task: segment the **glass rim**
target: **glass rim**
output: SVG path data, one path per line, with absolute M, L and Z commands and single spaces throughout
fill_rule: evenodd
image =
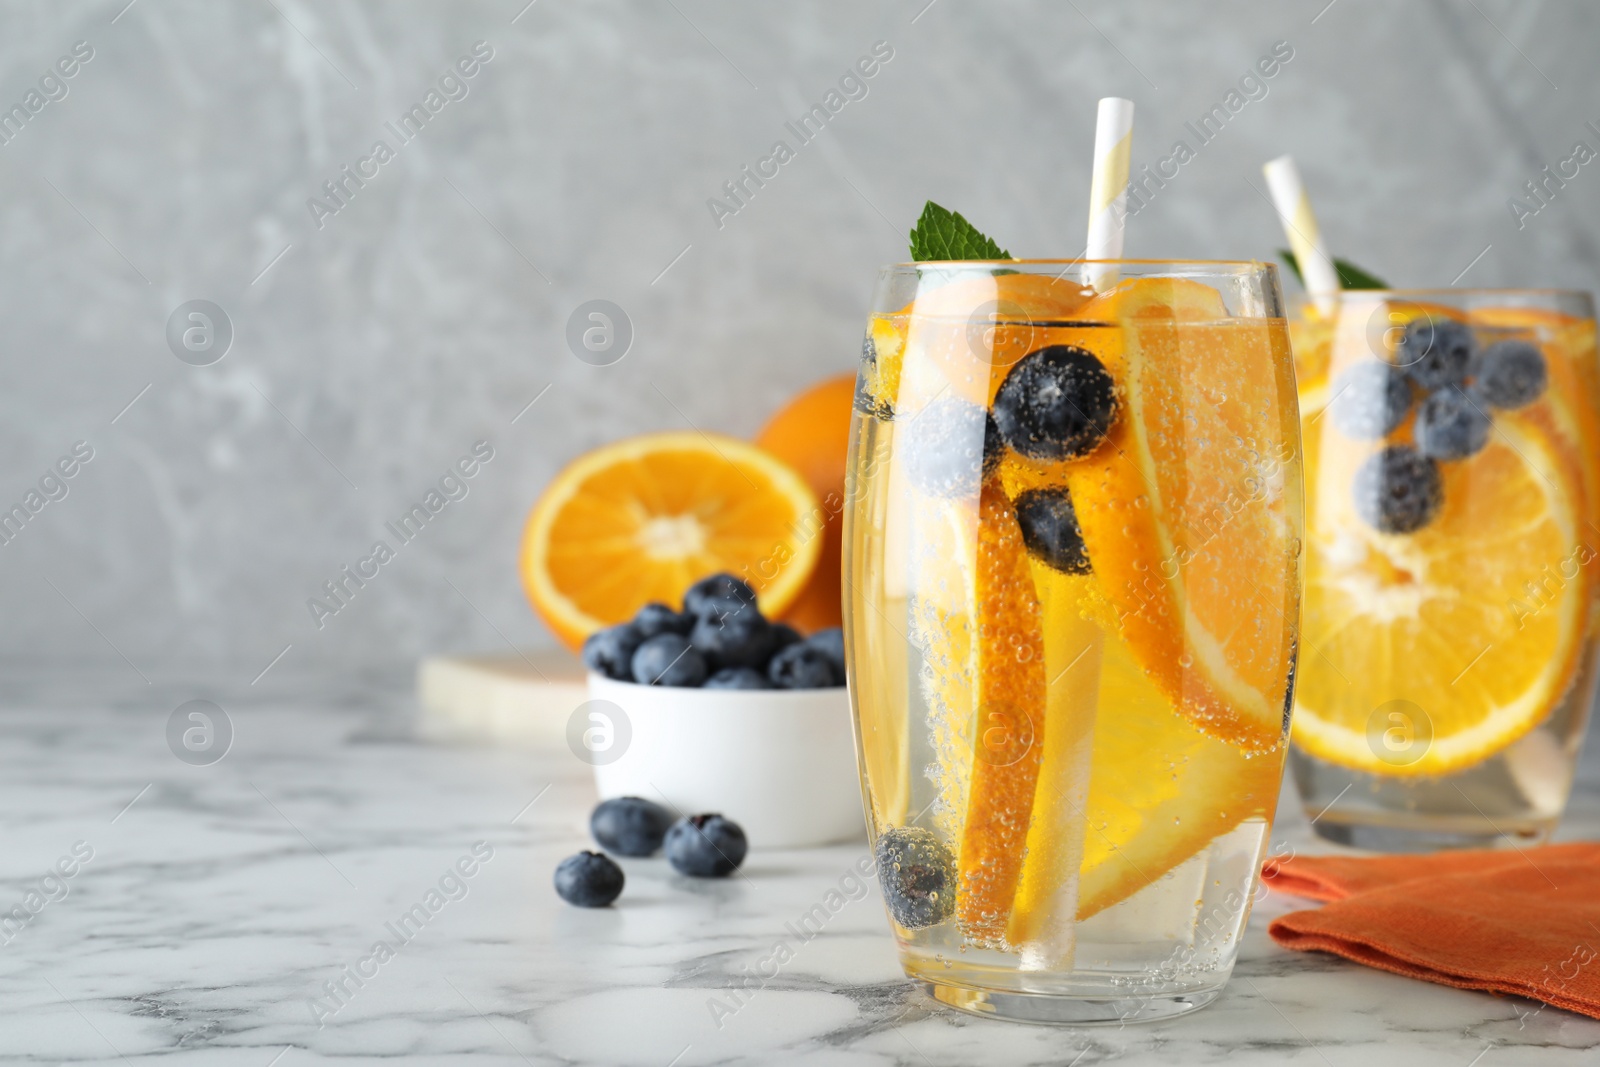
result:
M 1561 296 L 1593 299 L 1593 292 L 1585 289 L 1554 287 L 1408 287 L 1377 289 L 1347 289 L 1320 296 L 1343 300 L 1402 297 L 1407 298 L 1432 296 L 1479 297 L 1487 296 L 1500 297 L 1519 294 L 1534 296 Z M 1320 299 L 1318 295 L 1299 290 L 1288 298 L 1308 302 Z
M 951 270 L 958 269 L 981 270 L 1007 269 L 1016 270 L 1027 267 L 1085 267 L 1098 265 L 1128 267 L 1190 268 L 1193 272 L 1217 275 L 1239 275 L 1259 272 L 1264 268 L 1278 269 L 1276 264 L 1266 260 L 1214 260 L 1187 258 L 1117 258 L 1113 259 L 1055 258 L 1022 258 L 1018 259 L 977 259 L 906 261 L 883 265 L 879 273 L 916 273 L 928 269 Z

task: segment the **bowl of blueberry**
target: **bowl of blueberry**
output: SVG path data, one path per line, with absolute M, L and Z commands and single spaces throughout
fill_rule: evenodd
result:
M 804 636 L 784 623 L 765 619 L 749 584 L 730 574 L 717 574 L 695 583 L 685 594 L 682 609 L 659 603 L 646 604 L 632 620 L 594 633 L 583 646 L 591 702 L 607 702 L 589 717 L 606 730 L 605 754 L 591 760 L 601 798 L 639 796 L 657 799 L 680 811 L 737 811 L 750 840 L 764 847 L 808 847 L 860 839 L 865 834 L 840 630 L 831 629 Z

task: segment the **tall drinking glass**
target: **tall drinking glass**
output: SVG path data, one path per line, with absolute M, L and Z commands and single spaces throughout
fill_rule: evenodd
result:
M 1549 835 L 1565 805 L 1595 687 L 1600 549 L 1600 378 L 1597 374 L 1593 304 L 1587 294 L 1567 290 L 1356 291 L 1307 305 L 1294 322 L 1308 489 L 1306 591 L 1292 761 L 1299 791 L 1319 833 L 1335 841 L 1379 850 L 1529 843 Z
M 1262 263 L 996 261 L 903 264 L 882 270 L 864 345 L 853 426 L 845 543 L 846 637 L 864 797 L 882 888 L 906 972 L 941 1001 L 970 1011 L 1032 1021 L 1074 1023 L 1171 1016 L 1209 1003 L 1232 971 L 1282 780 L 1300 608 L 1301 473 L 1294 373 L 1275 269 Z

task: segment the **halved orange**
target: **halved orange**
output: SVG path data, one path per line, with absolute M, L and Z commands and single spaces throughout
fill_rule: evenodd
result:
M 776 617 L 799 595 L 814 569 L 823 543 L 824 516 L 816 498 L 800 474 L 761 448 L 732 438 L 696 432 L 667 432 L 639 436 L 611 443 L 580 457 L 558 473 L 529 513 L 521 546 L 519 568 L 530 603 L 564 643 L 576 650 L 593 631 L 626 620 L 650 600 L 678 605 L 689 585 L 707 575 L 724 571 L 743 577 L 756 589 L 762 613 Z
M 1411 534 L 1380 534 L 1351 513 L 1350 479 L 1365 455 L 1363 449 L 1321 449 L 1315 506 L 1307 532 L 1314 545 L 1307 571 L 1304 629 L 1307 658 L 1316 669 L 1305 670 L 1296 695 L 1295 738 L 1313 756 L 1347 767 L 1385 775 L 1438 775 L 1469 767 L 1514 742 L 1547 716 L 1572 683 L 1593 590 L 1593 538 L 1581 529 L 1584 487 L 1563 442 L 1532 412 L 1496 411 L 1489 445 L 1469 459 L 1441 464 L 1443 501 L 1432 522 Z
M 1080 344 L 1096 355 L 1119 384 L 1119 411 L 1104 446 L 1064 469 L 1087 548 L 1103 592 L 1118 613 L 1120 633 L 1156 685 L 1181 712 L 1210 734 L 1254 752 L 1273 751 L 1282 741 L 1286 716 L 1286 693 L 1299 605 L 1300 482 L 1296 410 L 1286 330 L 1282 323 L 1230 317 L 1216 289 L 1185 279 L 1137 279 L 1121 284 L 1083 308 L 1080 318 L 1116 324 L 1116 329 L 1086 329 Z
M 806 633 L 842 625 L 841 536 L 852 407 L 857 380 L 854 374 L 831 377 L 796 396 L 771 418 L 756 437 L 756 443 L 790 465 L 804 477 L 822 504 L 826 520 L 818 563 L 804 590 L 783 614 L 783 619 Z

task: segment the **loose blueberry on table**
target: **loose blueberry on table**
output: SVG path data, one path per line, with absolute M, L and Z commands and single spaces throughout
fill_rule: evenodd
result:
M 745 857 L 748 846 L 745 834 L 738 824 L 717 813 L 685 816 L 670 828 L 665 839 L 665 853 L 672 866 L 682 874 L 697 877 L 723 877 L 737 869 Z
M 591 814 L 590 830 L 597 843 L 610 852 L 629 857 L 647 857 L 660 849 L 673 820 L 668 810 L 660 805 L 639 797 L 621 797 L 602 801 Z
M 557 866 L 554 876 L 555 889 L 562 899 L 578 907 L 595 908 L 609 906 L 622 892 L 625 879 L 621 868 L 607 856 L 590 851 L 584 851 L 567 858 Z

